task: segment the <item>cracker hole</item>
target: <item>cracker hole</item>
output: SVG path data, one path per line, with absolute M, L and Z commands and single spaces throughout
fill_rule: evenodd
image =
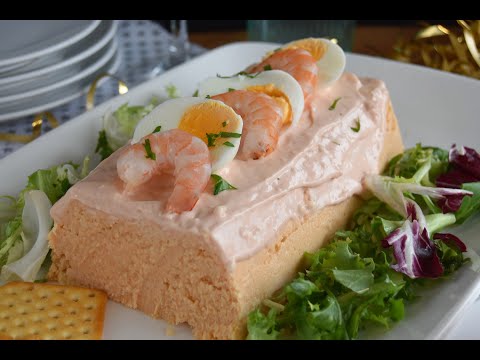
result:
M 90 304 L 89 304 L 84 307 L 88 310 L 92 310 L 94 307 L 94 305 Z
M 87 296 L 90 298 L 96 297 L 95 296 L 95 294 L 93 293 L 91 293 Z
M 68 340 L 72 338 L 72 335 L 69 333 L 65 334 L 64 333 L 64 337 L 67 341 Z
M 56 330 L 56 326 L 53 324 L 48 324 L 47 327 L 47 329 L 51 331 L 55 331 Z
M 63 303 L 59 301 L 55 303 L 55 306 L 59 307 L 63 306 Z
M 77 311 L 76 310 L 72 310 L 68 313 L 71 315 L 76 315 L 77 313 Z
M 59 294 L 63 294 L 61 295 L 65 294 L 65 290 L 62 289 L 56 292 Z
M 87 333 L 88 335 L 90 331 L 87 329 L 85 329 L 81 332 L 86 335 Z

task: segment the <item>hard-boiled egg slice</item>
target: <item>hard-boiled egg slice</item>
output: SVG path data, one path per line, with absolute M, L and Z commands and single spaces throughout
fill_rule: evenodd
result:
M 297 81 L 289 74 L 280 70 L 264 71 L 258 74 L 238 75 L 230 77 L 211 77 L 206 79 L 200 83 L 198 89 L 200 97 L 211 96 L 224 93 L 233 90 L 247 90 L 264 93 L 274 98 L 284 110 L 284 124 L 290 123 L 295 124 L 300 120 L 304 107 L 304 98 L 302 90 Z
M 319 86 L 328 86 L 340 78 L 345 68 L 346 60 L 344 52 L 340 46 L 328 39 L 322 38 L 307 38 L 288 43 L 282 47 L 282 49 L 295 48 L 301 48 L 310 52 L 317 62 L 319 81 Z
M 136 143 L 145 136 L 154 132 L 160 126 L 160 131 L 165 131 L 177 128 L 185 131 L 200 138 L 209 146 L 212 163 L 212 171 L 215 171 L 223 167 L 233 160 L 238 152 L 243 125 L 242 118 L 230 107 L 219 101 L 196 97 L 185 97 L 168 100 L 156 107 L 138 123 L 132 139 L 132 143 Z

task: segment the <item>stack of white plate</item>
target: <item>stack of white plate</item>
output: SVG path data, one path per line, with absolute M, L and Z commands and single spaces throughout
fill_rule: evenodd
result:
M 118 69 L 120 62 L 117 47 L 116 31 L 118 23 L 113 20 L 0 20 L 0 121 L 6 121 L 48 110 L 65 103 L 85 93 L 90 85 L 99 74 L 106 72 L 113 73 Z

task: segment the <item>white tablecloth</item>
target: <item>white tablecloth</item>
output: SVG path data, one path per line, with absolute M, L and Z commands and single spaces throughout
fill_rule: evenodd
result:
M 121 57 L 121 64 L 115 75 L 127 83 L 128 87 L 131 88 L 145 81 L 148 73 L 166 56 L 169 37 L 172 36 L 157 23 L 146 20 L 122 20 L 119 24 L 118 30 L 119 50 Z M 85 95 L 84 95 L 68 103 L 50 110 L 61 124 L 85 112 Z M 0 123 L 0 133 L 25 134 L 31 134 L 31 125 L 34 115 Z M 95 104 L 99 104 L 117 95 L 117 81 L 105 81 L 97 90 L 95 96 Z M 19 148 L 24 144 L 0 141 L 0 159 Z M 191 52 L 194 57 L 207 50 L 192 43 Z M 42 132 L 47 132 L 51 129 L 45 121 Z

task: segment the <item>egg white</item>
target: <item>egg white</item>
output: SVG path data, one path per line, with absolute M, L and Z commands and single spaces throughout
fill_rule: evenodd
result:
M 158 126 L 162 126 L 160 132 L 178 128 L 182 118 L 189 108 L 197 104 L 208 102 L 213 102 L 217 103 L 221 106 L 230 108 L 232 116 L 228 124 L 236 126 L 228 131 L 241 134 L 243 127 L 243 119 L 229 107 L 222 102 L 215 100 L 196 97 L 182 97 L 168 100 L 157 106 L 137 124 L 131 143 L 133 144 L 138 142 L 145 136 L 151 134 Z M 241 138 L 221 138 L 225 141 L 228 141 L 234 145 L 233 147 L 224 146 L 219 143 L 217 146 L 209 147 L 212 163 L 212 172 L 222 168 L 234 159 L 239 149 Z
M 326 50 L 323 56 L 316 62 L 318 70 L 319 80 L 319 87 L 325 87 L 329 86 L 333 83 L 338 80 L 344 71 L 346 63 L 346 58 L 345 54 L 343 50 L 339 45 L 334 43 L 330 40 L 325 38 L 317 38 L 316 40 L 322 42 L 326 46 Z M 284 45 L 287 47 L 295 43 L 295 41 Z
M 304 109 L 304 98 L 302 90 L 297 81 L 289 74 L 280 70 L 269 70 L 258 74 L 244 75 L 238 75 L 226 78 L 220 77 L 210 77 L 201 82 L 198 87 L 199 96 L 204 97 L 208 95 L 212 96 L 228 92 L 230 89 L 241 90 L 253 86 L 273 84 L 277 89 L 287 96 L 292 110 L 292 125 L 294 125 L 299 121 Z

